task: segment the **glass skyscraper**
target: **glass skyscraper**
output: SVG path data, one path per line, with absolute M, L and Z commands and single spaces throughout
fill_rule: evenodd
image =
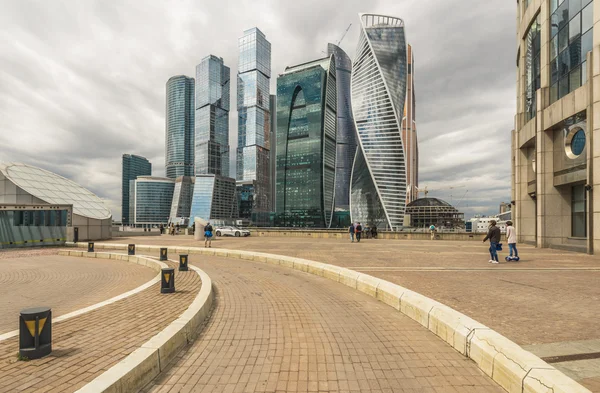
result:
M 237 207 L 235 199 L 236 189 L 236 184 L 235 179 L 216 175 L 197 175 L 195 181 L 191 211 L 190 218 L 190 225 L 194 222 L 195 217 L 201 218 L 207 221 L 212 220 L 220 220 L 229 221 L 237 216 Z
M 404 22 L 398 18 L 364 13 L 361 17 L 361 32 L 352 71 L 351 87 L 353 112 L 359 143 L 353 169 L 350 198 L 352 221 L 398 231 L 403 225 L 406 203 L 407 178 L 406 171 L 405 150 L 402 138 L 401 124 L 407 89 L 407 49 Z
M 138 176 L 150 176 L 152 173 L 152 164 L 145 158 L 140 156 L 129 154 L 123 154 L 122 159 L 122 224 L 127 225 L 133 224 L 133 220 L 130 216 L 129 208 L 130 182 L 131 180 L 135 180 Z
M 195 115 L 195 174 L 214 174 L 229 177 L 229 121 L 230 99 L 230 68 L 224 65 L 222 58 L 211 55 L 204 58 L 196 68 Z
M 130 181 L 131 188 L 130 197 L 130 211 L 135 225 L 152 225 L 167 224 L 169 219 L 173 197 L 175 181 L 169 178 L 147 177 L 142 176 L 134 180 Z
M 350 192 L 350 186 L 353 164 L 356 152 L 357 145 L 356 136 L 356 130 L 352 113 L 351 102 L 351 78 L 352 62 L 348 55 L 339 47 L 330 43 L 327 49 L 328 55 L 333 55 L 335 59 L 336 69 L 337 93 L 337 142 L 335 212 L 338 214 L 349 218 Z M 336 225 L 340 224 L 342 220 L 335 219 Z
M 180 74 L 169 79 L 166 85 L 166 117 L 165 154 L 166 176 L 173 179 L 182 176 L 192 176 L 194 172 L 194 79 Z
M 256 27 L 245 31 L 243 36 L 239 40 L 239 66 L 237 82 L 238 140 L 236 175 L 240 200 L 240 217 L 260 221 L 271 212 L 270 155 L 271 144 L 270 139 L 271 128 L 270 123 L 270 103 L 271 45 L 262 32 Z
M 187 226 L 190 215 L 195 177 L 182 176 L 176 179 L 175 182 L 173 197 L 169 219 L 169 223 L 173 223 Z
M 330 57 L 288 68 L 277 80 L 277 177 L 275 226 L 329 228 L 332 222 L 335 199 L 337 112 L 336 75 L 335 56 Z

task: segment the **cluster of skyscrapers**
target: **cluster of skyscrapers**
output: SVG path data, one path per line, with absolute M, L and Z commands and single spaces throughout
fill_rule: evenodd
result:
M 170 78 L 166 87 L 166 178 L 151 177 L 151 165 L 141 156 L 123 155 L 123 224 L 130 225 L 172 223 L 186 225 L 195 217 L 213 221 L 230 222 L 237 220 L 259 226 L 314 227 L 319 228 L 342 227 L 354 221 L 389 229 L 402 228 L 406 204 L 415 198 L 418 184 L 418 157 L 416 132 L 412 50 L 405 40 L 404 21 L 392 17 L 367 14 L 361 16 L 361 33 L 354 63 L 338 45 L 328 44 L 326 57 L 286 68 L 277 79 L 277 95 L 270 95 L 271 61 L 271 45 L 259 28 L 248 29 L 239 40 L 239 57 L 237 79 L 238 146 L 235 152 L 235 171 L 230 171 L 229 123 L 230 99 L 230 70 L 219 56 L 208 55 L 197 65 L 195 79 L 181 75 Z

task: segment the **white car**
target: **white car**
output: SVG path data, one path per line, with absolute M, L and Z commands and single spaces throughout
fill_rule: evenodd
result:
M 242 236 L 247 237 L 245 236 L 250 236 L 250 231 L 231 226 L 224 226 L 222 227 L 217 227 L 215 231 L 216 236 L 233 236 L 238 237 Z

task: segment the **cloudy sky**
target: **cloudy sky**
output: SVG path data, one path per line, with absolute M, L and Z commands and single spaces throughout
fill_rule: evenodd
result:
M 430 194 L 458 205 L 467 215 L 496 213 L 500 202 L 510 200 L 510 137 L 515 109 L 515 2 L 500 0 L 222 0 L 174 0 L 170 1 L 140 0 L 105 1 L 101 0 L 0 0 L 0 162 L 13 161 L 36 165 L 75 180 L 106 200 L 116 219 L 120 218 L 121 154 L 132 153 L 148 157 L 153 164 L 154 175 L 164 176 L 165 83 L 172 75 L 183 74 L 194 76 L 195 65 L 208 54 L 220 55 L 231 68 L 233 77 L 237 67 L 237 40 L 247 28 L 258 26 L 272 43 L 272 92 L 275 92 L 276 76 L 287 66 L 322 57 L 327 43 L 339 40 L 350 23 L 352 27 L 340 46 L 353 58 L 359 33 L 358 12 L 382 13 L 403 18 L 415 55 L 417 110 L 420 158 L 420 185 L 433 190 Z M 238 115 L 232 107 L 230 141 L 235 145 Z M 235 98 L 235 82 L 231 93 Z

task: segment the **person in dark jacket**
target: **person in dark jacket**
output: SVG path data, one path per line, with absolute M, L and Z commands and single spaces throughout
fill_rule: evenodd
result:
M 355 235 L 358 243 L 359 242 L 360 242 L 363 229 L 361 224 L 362 223 L 358 222 L 356 227 L 355 230 Z
M 213 235 L 213 228 L 211 224 L 209 223 L 208 222 L 204 229 L 205 233 L 205 247 L 211 248 L 211 244 Z
M 500 229 L 495 225 L 497 224 L 495 220 L 491 220 L 488 233 L 483 240 L 484 244 L 489 238 L 490 244 L 489 250 L 491 258 L 489 262 L 491 263 L 498 264 L 499 262 L 498 260 L 497 247 L 501 240 L 501 233 Z
M 349 227 L 349 233 L 351 241 L 352 242 L 354 242 L 355 228 L 353 222 Z

